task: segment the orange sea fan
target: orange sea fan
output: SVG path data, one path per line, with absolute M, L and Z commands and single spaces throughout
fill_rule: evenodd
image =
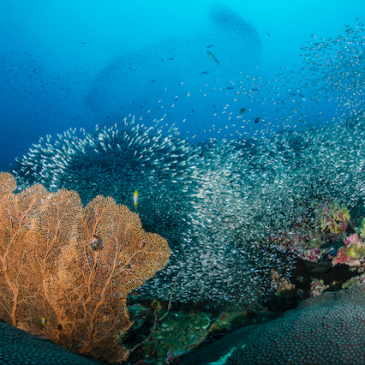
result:
M 49 338 L 67 348 L 80 353 L 89 353 L 98 358 L 111 362 L 121 361 L 127 359 L 128 353 L 118 342 L 131 325 L 126 308 L 126 297 L 133 290 L 139 287 L 167 263 L 170 253 L 167 241 L 158 235 L 144 232 L 138 214 L 130 211 L 124 206 L 118 204 L 110 197 L 97 196 L 83 209 L 78 193 L 62 189 L 55 193 L 49 193 L 40 185 L 35 185 L 18 194 L 13 194 L 15 183 L 11 175 L 2 173 L 0 179 L 0 317 L 34 334 L 39 334 Z
M 108 353 L 109 361 L 112 354 L 115 361 L 121 358 L 123 354 L 112 339 L 113 334 L 125 333 L 131 324 L 126 309 L 125 301 L 129 292 L 141 286 L 147 279 L 151 277 L 167 263 L 170 253 L 166 240 L 157 235 L 144 232 L 139 219 L 138 214 L 130 212 L 128 208 L 115 203 L 114 199 L 98 196 L 86 206 L 84 213 L 75 223 L 74 232 L 69 245 L 65 246 L 56 262 L 57 268 L 57 273 L 52 279 L 52 295 L 59 311 L 62 312 L 62 332 L 81 334 L 71 346 L 79 346 L 79 353 L 88 352 L 99 358 L 103 358 L 100 348 L 104 353 Z M 93 248 L 92 241 L 96 236 L 100 241 L 101 249 Z M 67 335 L 66 340 L 71 337 Z

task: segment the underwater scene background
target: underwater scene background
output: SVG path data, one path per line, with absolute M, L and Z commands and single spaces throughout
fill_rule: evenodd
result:
M 314 2 L 262 1 L 139 2 L 111 1 L 102 2 L 90 1 L 63 2 L 21 1 L 0 4 L 0 153 L 0 318 L 4 334 L 8 324 L 84 356 L 77 361 L 99 361 L 133 364 L 364 364 L 365 236 L 365 124 L 363 87 L 365 80 L 365 3 L 355 0 Z M 27 360 L 42 363 L 38 356 L 5 344 L 0 363 L 15 363 Z M 67 356 L 56 363 L 69 363 Z

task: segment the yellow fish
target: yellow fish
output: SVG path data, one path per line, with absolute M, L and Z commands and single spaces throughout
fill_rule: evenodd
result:
M 133 195 L 133 197 L 135 209 L 137 209 L 138 197 L 138 192 L 136 189 Z

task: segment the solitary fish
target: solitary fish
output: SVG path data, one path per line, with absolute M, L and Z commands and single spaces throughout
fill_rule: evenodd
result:
M 209 74 L 209 72 L 208 71 L 204 71 L 199 74 Z
M 213 45 L 210 45 L 206 46 L 206 48 L 210 48 L 214 46 Z
M 246 110 L 246 108 L 241 108 L 240 111 L 241 114 L 245 112 Z
M 220 63 L 219 62 L 217 59 L 210 51 L 206 51 L 208 55 L 212 60 L 218 64 L 218 67 Z
M 261 117 L 257 117 L 255 120 L 255 124 L 257 124 L 259 122 L 260 118 Z
M 137 209 L 138 199 L 138 192 L 136 189 L 133 195 L 133 198 L 135 209 Z

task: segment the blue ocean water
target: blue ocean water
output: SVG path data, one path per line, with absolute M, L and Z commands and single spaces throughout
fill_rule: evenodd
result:
M 335 118 L 336 95 L 332 95 L 332 100 L 317 100 L 314 107 L 310 100 L 325 80 L 318 80 L 318 85 L 313 85 L 309 71 L 300 71 L 305 63 L 302 46 L 310 46 L 320 40 L 345 35 L 345 24 L 354 27 L 364 11 L 365 5 L 355 0 L 351 1 L 344 7 L 342 1 L 309 1 L 304 3 L 264 1 L 244 3 L 232 0 L 219 3 L 208 1 L 174 4 L 164 1 L 151 3 L 145 0 L 135 5 L 125 2 L 109 1 L 102 5 L 96 2 L 64 2 L 57 4 L 40 1 L 1 2 L 0 92 L 1 126 L 1 170 L 8 171 L 15 166 L 14 157 L 24 155 L 32 144 L 48 134 L 53 136 L 70 128 L 92 130 L 97 125 L 111 125 L 132 114 L 147 126 L 154 119 L 164 118 L 164 124 L 175 124 L 182 133 L 189 132 L 191 137 L 198 133 L 194 140 L 223 135 L 227 123 L 238 125 L 230 128 L 232 133 L 249 130 L 257 117 L 262 121 L 255 128 L 270 122 L 275 126 L 276 118 L 295 124 L 301 112 L 307 120 L 323 111 L 323 120 Z M 329 65 L 323 65 L 320 76 L 337 78 Z M 220 62 L 219 66 L 207 56 L 208 49 Z M 223 131 L 215 135 L 209 131 L 212 125 Z M 336 52 L 332 44 L 327 53 Z M 240 114 L 240 108 L 246 108 L 246 113 Z M 312 53 L 309 58 L 318 61 Z
M 19 191 L 39 181 L 51 192 L 63 188 L 76 190 L 85 205 L 97 195 L 110 196 L 139 214 L 144 229 L 166 237 L 172 253 L 169 263 L 136 293 L 137 299 L 168 301 L 174 285 L 173 304 L 198 303 L 207 311 L 262 309 L 283 283 L 289 288 L 297 260 L 325 264 L 345 263 L 351 268 L 365 265 L 361 240 L 348 235 L 363 234 L 365 225 L 364 123 L 365 3 L 354 0 L 291 2 L 257 1 L 248 3 L 233 1 L 175 2 L 166 1 L 129 3 L 122 1 L 85 1 L 54 3 L 43 1 L 0 3 L 0 171 L 13 172 Z M 306 293 L 296 281 L 299 300 L 306 299 L 310 288 L 322 293 L 331 284 L 302 270 L 294 279 L 306 277 Z M 344 245 L 350 236 L 360 249 Z M 139 192 L 138 210 L 133 201 L 133 192 Z M 202 316 L 205 327 L 208 316 Z

